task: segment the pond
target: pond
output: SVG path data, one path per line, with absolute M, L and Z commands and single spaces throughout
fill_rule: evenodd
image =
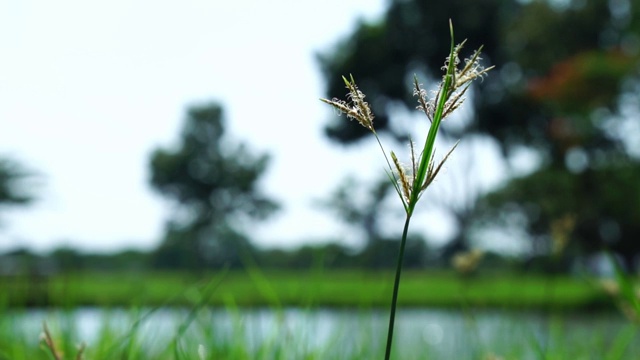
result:
M 277 311 L 269 309 L 202 309 L 193 313 L 186 309 L 105 310 L 97 308 L 80 308 L 72 311 L 45 310 L 14 311 L 2 317 L 6 324 L 9 318 L 15 331 L 31 337 L 36 341 L 42 330 L 42 322 L 46 321 L 52 332 L 71 333 L 77 342 L 85 341 L 89 347 L 108 331 L 125 337 L 134 333 L 137 341 L 152 347 L 169 343 L 188 325 L 181 338 L 188 338 L 194 344 L 230 342 L 245 349 L 248 353 L 257 353 L 267 346 L 281 346 L 292 360 L 310 352 L 323 354 L 321 358 L 335 359 L 374 356 L 383 353 L 389 311 L 356 309 L 311 309 L 289 308 Z M 417 359 L 484 359 L 493 354 L 505 359 L 537 359 L 547 352 L 560 353 L 567 357 L 580 354 L 591 354 L 588 358 L 598 358 L 597 353 L 608 354 L 623 346 L 626 350 L 623 354 L 640 354 L 640 335 L 638 329 L 617 313 L 584 313 L 550 314 L 539 312 L 521 312 L 490 310 L 401 309 L 397 315 L 394 348 L 400 349 L 396 358 Z

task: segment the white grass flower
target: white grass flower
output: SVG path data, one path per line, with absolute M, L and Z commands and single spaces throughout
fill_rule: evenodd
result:
M 373 122 L 374 116 L 368 103 L 364 100 L 365 96 L 358 88 L 352 75 L 350 79 L 343 77 L 346 86 L 349 91 L 346 97 L 351 101 L 348 102 L 335 98 L 331 100 L 321 98 L 320 100 L 330 105 L 336 109 L 339 114 L 344 113 L 349 119 L 353 119 L 359 122 L 364 127 L 375 133 Z
M 464 60 L 464 67 L 458 68 L 460 64 L 459 53 L 465 44 L 466 40 L 454 47 L 453 54 L 447 57 L 442 68 L 445 72 L 442 83 L 440 83 L 437 91 L 433 91 L 430 97 L 419 83 L 415 82 L 414 87 L 413 95 L 417 97 L 419 104 L 417 109 L 425 113 L 430 121 L 433 122 L 435 116 L 439 116 L 440 119 L 444 119 L 462 105 L 465 100 L 465 94 L 469 87 L 472 81 L 479 78 L 482 79 L 487 72 L 494 68 L 494 66 L 486 68 L 481 64 L 481 59 L 480 54 L 482 47 L 475 51 L 472 56 Z M 442 114 L 436 114 L 440 101 L 444 97 L 444 105 L 440 110 Z M 449 87 L 446 90 L 443 85 L 447 82 L 447 76 L 453 77 Z M 450 65 L 453 67 L 453 73 L 448 73 Z M 453 64 L 451 64 L 451 57 L 453 57 Z

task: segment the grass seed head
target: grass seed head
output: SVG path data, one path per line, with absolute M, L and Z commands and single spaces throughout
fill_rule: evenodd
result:
M 466 42 L 466 40 L 454 47 L 453 54 L 453 59 L 448 55 L 442 68 L 445 72 L 443 79 L 434 95 L 429 100 L 425 89 L 424 91 L 415 79 L 414 84 L 414 90 L 413 94 L 418 97 L 419 106 L 417 108 L 425 113 L 432 123 L 434 115 L 441 97 L 445 97 L 445 103 L 441 118 L 444 119 L 462 105 L 465 100 L 465 94 L 472 81 L 479 78 L 482 79 L 494 66 L 486 68 L 480 63 L 482 59 L 480 55 L 482 47 L 475 51 L 472 56 L 464 60 L 465 65 L 460 69 L 457 67 L 460 65 L 459 54 L 461 50 Z M 443 86 L 448 76 L 452 77 L 451 86 L 447 89 L 447 93 L 443 95 Z M 448 71 L 452 60 L 454 71 L 449 75 Z
M 402 194 L 407 202 L 411 199 L 411 195 L 413 179 L 413 171 L 410 171 L 410 174 L 407 173 L 407 169 L 405 169 L 405 166 L 400 163 L 395 153 L 391 151 L 391 157 L 395 167 L 398 178 L 399 185 L 402 190 Z
M 320 100 L 334 107 L 338 112 L 340 114 L 344 113 L 350 119 L 354 119 L 360 123 L 364 127 L 375 133 L 373 125 L 374 116 L 369 105 L 365 100 L 365 95 L 357 86 L 352 75 L 350 79 L 343 77 L 346 86 L 349 91 L 346 98 L 350 100 L 349 102 L 335 98 L 331 100 L 321 99 Z

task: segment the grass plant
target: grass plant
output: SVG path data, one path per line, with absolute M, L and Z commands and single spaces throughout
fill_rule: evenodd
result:
M 320 99 L 348 117 L 357 121 L 373 133 L 381 149 L 389 168 L 388 174 L 404 208 L 406 216 L 401 240 L 392 294 L 385 359 L 390 360 L 399 287 L 405 248 L 410 222 L 416 206 L 423 193 L 432 182 L 455 147 L 451 150 L 437 166 L 434 162 L 435 142 L 441 122 L 458 108 L 465 100 L 464 96 L 472 82 L 486 74 L 491 68 L 484 68 L 480 63 L 481 48 L 475 51 L 471 57 L 465 60 L 464 65 L 459 69 L 459 53 L 465 42 L 455 45 L 453 27 L 450 21 L 450 33 L 451 43 L 449 55 L 446 59 L 444 67 L 445 73 L 434 97 L 430 98 L 414 76 L 414 95 L 418 97 L 418 109 L 426 115 L 431 124 L 421 152 L 416 154 L 414 143 L 410 140 L 410 166 L 402 165 L 394 152 L 390 152 L 391 163 L 373 125 L 374 115 L 365 99 L 365 95 L 358 88 L 352 75 L 349 79 L 343 77 L 346 86 L 349 91 L 348 96 L 350 103 L 337 99 Z

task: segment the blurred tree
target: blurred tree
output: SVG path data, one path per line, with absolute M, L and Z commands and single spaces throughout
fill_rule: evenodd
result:
M 8 159 L 0 159 L 0 206 L 7 205 L 22 205 L 27 204 L 33 200 L 33 195 L 28 193 L 24 188 L 24 184 L 21 183 L 32 174 L 29 172 L 16 162 Z
M 509 130 L 514 140 L 537 149 L 543 160 L 542 166 L 534 173 L 518 179 L 489 195 L 478 213 L 482 217 L 502 218 L 499 214 L 518 211 L 525 215 L 525 225 L 534 239 L 536 250 L 550 252 L 554 246 L 550 232 L 554 222 L 568 215 L 575 215 L 577 222 L 572 234 L 578 246 L 574 253 L 590 253 L 607 248 L 619 253 L 628 269 L 632 269 L 640 252 L 638 216 L 635 206 L 640 200 L 640 183 L 637 179 L 640 157 L 636 145 L 640 140 L 638 82 L 640 38 L 639 6 L 631 1 L 568 1 L 561 9 L 543 1 L 531 2 L 508 26 L 509 32 L 505 40 L 510 49 L 509 56 L 524 75 L 520 94 L 538 109 L 519 119 L 528 131 Z M 570 35 L 552 42 L 553 33 L 559 33 L 571 28 Z M 515 51 L 518 43 L 529 45 Z
M 56 269 L 63 272 L 80 271 L 85 270 L 87 265 L 95 265 L 94 261 L 93 263 L 88 264 L 84 255 L 76 249 L 72 247 L 68 246 L 63 246 L 55 249 L 50 253 L 48 257 L 52 260 L 55 265 Z
M 7 207 L 14 206 L 24 206 L 30 204 L 34 199 L 33 191 L 29 187 L 28 180 L 33 177 L 33 173 L 25 168 L 14 160 L 4 158 L 0 158 L 0 211 Z M 2 219 L 0 219 L 0 228 L 2 225 Z
M 610 208 L 590 207 L 591 215 L 578 213 L 576 231 L 613 219 L 619 226 L 617 247 L 629 259 L 640 253 L 640 245 L 629 222 L 612 214 L 622 214 L 612 202 L 600 202 L 608 192 L 616 192 L 618 197 L 635 193 L 640 183 L 623 176 L 617 177 L 617 189 L 607 185 L 612 178 L 602 175 L 629 171 L 638 166 L 640 156 L 637 121 L 640 110 L 638 72 L 640 41 L 640 5 L 628 0 L 578 0 L 556 1 L 480 0 L 476 1 L 458 0 L 443 2 L 423 0 L 392 0 L 381 20 L 374 23 L 360 22 L 352 33 L 332 50 L 318 56 L 327 84 L 327 94 L 335 97 L 344 93 L 341 75 L 353 74 L 370 101 L 376 117 L 378 133 L 386 132 L 400 140 L 406 137 L 407 130 L 391 122 L 392 112 L 400 105 L 412 109 L 415 105 L 409 84 L 414 72 L 425 81 L 439 77 L 439 70 L 449 46 L 448 19 L 452 19 L 458 40 L 465 36 L 472 45 L 483 44 L 487 62 L 499 69 L 487 77 L 472 94 L 470 104 L 474 111 L 466 125 L 443 123 L 444 135 L 459 137 L 466 133 L 487 135 L 498 141 L 506 160 L 523 148 L 535 150 L 542 160 L 540 168 L 532 175 L 506 186 L 504 196 L 495 195 L 484 207 L 521 209 L 532 203 L 549 202 L 561 207 L 560 198 L 552 195 L 556 191 L 539 191 L 535 195 L 525 187 L 538 179 L 545 178 L 539 187 L 550 190 L 562 188 L 565 180 L 593 186 L 576 186 L 580 191 L 573 194 L 586 202 Z M 333 118 L 326 128 L 326 133 L 331 139 L 347 144 L 363 138 L 368 132 L 353 122 Z M 525 226 L 533 232 L 547 232 L 557 213 L 549 211 L 547 206 L 539 206 L 539 212 L 523 211 L 528 220 Z M 586 234 L 578 237 L 589 251 L 613 244 L 597 231 L 586 241 Z M 462 225 L 472 226 L 465 220 Z
M 393 268 L 396 264 L 398 248 L 397 238 L 387 236 L 380 226 L 381 214 L 390 209 L 386 203 L 387 195 L 391 193 L 392 187 L 387 177 L 381 178 L 371 184 L 367 184 L 352 177 L 347 177 L 328 199 L 319 202 L 320 206 L 334 213 L 339 220 L 354 230 L 361 233 L 364 243 L 360 252 L 353 256 L 352 266 L 356 265 L 369 268 Z M 425 239 L 416 235 L 411 235 L 408 239 L 405 262 L 405 267 L 417 267 L 425 263 L 427 253 Z
M 219 105 L 213 103 L 189 108 L 180 141 L 176 147 L 158 149 L 153 152 L 150 161 L 152 175 L 151 184 L 159 193 L 170 199 L 177 205 L 171 219 L 168 223 L 165 238 L 155 254 L 156 265 L 163 267 L 181 267 L 198 269 L 204 267 L 221 266 L 228 263 L 234 266 L 240 266 L 242 252 L 252 250 L 251 244 L 242 230 L 242 225 L 249 221 L 264 219 L 277 209 L 277 204 L 260 192 L 257 182 L 266 169 L 269 159 L 267 155 L 253 156 L 244 144 L 234 144 L 225 136 L 222 109 Z
M 20 276 L 32 274 L 37 274 L 42 272 L 42 257 L 25 247 L 20 247 L 9 250 L 0 255 L 0 275 Z
M 575 173 L 555 168 L 543 168 L 527 176 L 514 179 L 506 186 L 487 195 L 480 203 L 477 212 L 481 221 L 494 221 L 498 219 L 509 219 L 508 214 L 520 213 L 526 220 L 526 225 L 532 237 L 535 255 L 552 253 L 555 245 L 551 232 L 553 222 L 570 215 L 577 219 L 577 223 L 570 235 L 576 243 L 570 243 L 567 251 L 571 254 L 591 253 L 606 248 L 618 253 L 628 269 L 632 269 L 640 251 L 640 245 L 637 240 L 640 236 L 640 187 L 637 183 L 640 178 L 640 165 L 614 164 L 602 168 L 586 168 L 582 173 Z
M 257 255 L 257 264 L 260 268 L 281 269 L 295 269 L 314 270 L 337 268 L 350 268 L 354 267 L 353 254 L 353 250 L 337 242 L 329 241 L 323 244 L 313 245 L 308 244 L 294 249 L 273 248 L 267 249 L 261 249 Z
M 384 208 L 384 203 L 391 189 L 391 185 L 387 177 L 380 179 L 369 185 L 352 177 L 347 177 L 341 183 L 333 192 L 328 199 L 319 201 L 318 205 L 322 208 L 326 209 L 335 213 L 337 219 L 356 230 L 361 232 L 365 242 L 365 246 L 369 246 L 373 243 L 383 238 L 378 220 L 380 214 Z
M 51 251 L 46 258 L 51 262 L 56 270 L 65 273 L 81 271 L 125 271 L 129 272 L 136 271 L 145 270 L 149 268 L 149 263 L 150 253 L 143 251 L 130 249 L 126 249 L 111 253 L 87 253 L 80 251 L 73 247 L 69 246 L 61 246 Z

